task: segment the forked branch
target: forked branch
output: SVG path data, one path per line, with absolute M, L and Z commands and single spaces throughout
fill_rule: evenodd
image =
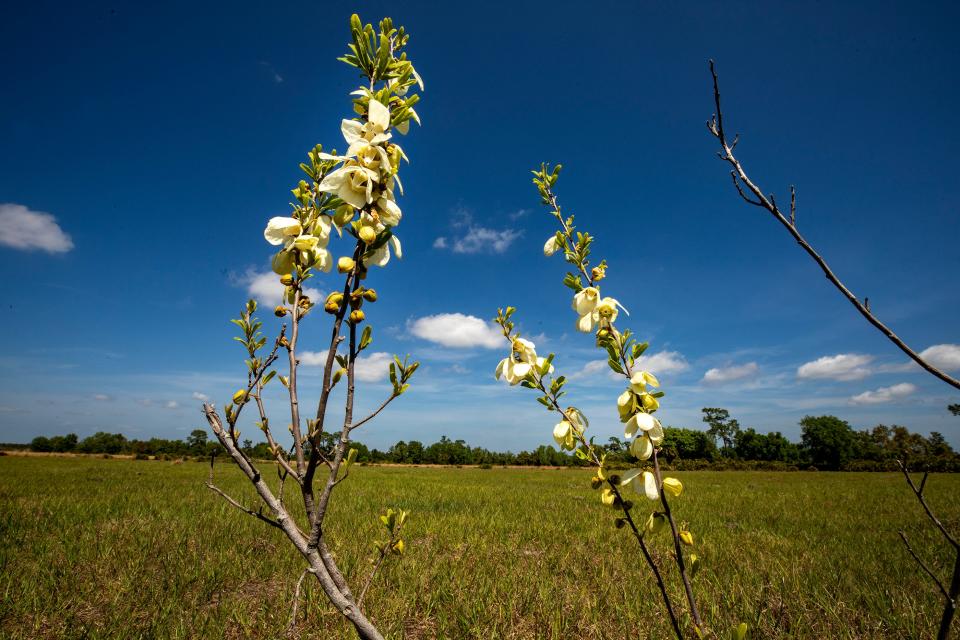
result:
M 791 234 L 796 241 L 819 266 L 828 280 L 838 289 L 866 320 L 882 333 L 904 353 L 925 370 L 960 391 L 960 381 L 929 363 L 908 345 L 872 312 L 866 299 L 862 301 L 852 293 L 833 271 L 825 260 L 807 241 L 799 231 L 796 224 L 796 189 L 791 185 L 791 203 L 789 218 L 781 211 L 772 195 L 765 195 L 757 184 L 753 182 L 734 153 L 739 134 L 730 142 L 725 131 L 722 111 L 718 78 L 713 60 L 709 64 L 713 82 L 715 113 L 707 123 L 707 128 L 718 141 L 721 147 L 718 157 L 730 165 L 733 181 L 739 195 L 745 202 L 766 210 Z

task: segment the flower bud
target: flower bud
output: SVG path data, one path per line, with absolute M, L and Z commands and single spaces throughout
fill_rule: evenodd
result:
M 310 298 L 306 296 L 304 296 L 299 299 L 298 303 L 300 307 L 307 308 L 312 305 Z
M 279 305 L 275 308 L 274 312 L 277 317 L 284 317 L 287 313 L 288 311 L 285 306 Z
M 617 518 L 615 521 L 615 526 L 618 530 L 622 528 L 627 524 L 627 520 L 624 518 Z
M 598 267 L 594 267 L 591 271 L 591 278 L 594 282 L 598 282 L 602 280 L 605 276 L 605 269 Z
M 648 412 L 656 411 L 659 407 L 659 403 L 657 399 L 653 396 L 645 393 L 641 395 L 641 401 L 643 408 Z
M 348 273 L 354 270 L 355 265 L 355 261 L 350 257 L 345 256 L 339 258 L 337 266 L 339 273 Z
M 596 476 L 594 476 L 591 480 L 591 488 L 595 490 L 601 487 L 603 483 L 602 479 Z
M 284 336 L 278 340 L 279 345 L 285 347 L 289 347 L 290 344 L 288 339 Z M 283 376 L 281 376 L 281 379 L 283 379 Z
M 242 389 L 236 392 L 232 397 L 233 403 L 239 405 L 244 404 L 247 400 L 247 391 Z
M 676 497 L 680 496 L 683 490 L 683 486 L 680 480 L 672 477 L 665 477 L 662 482 L 663 489 L 669 492 Z
M 377 294 L 375 290 L 371 289 L 364 289 L 362 294 L 363 298 L 369 302 L 375 302 L 377 299 Z
M 294 280 L 291 274 L 288 273 L 281 276 L 280 281 L 282 285 L 287 286 L 292 285 Z
M 377 234 L 375 230 L 370 226 L 365 225 L 360 227 L 358 234 L 361 240 L 368 245 L 373 243 L 376 239 Z
M 335 224 L 341 228 L 351 221 L 354 216 L 354 208 L 346 203 L 337 209 L 333 219 Z
M 330 314 L 336 314 L 339 310 L 340 306 L 339 303 L 333 302 L 326 302 L 324 306 L 325 311 Z
M 394 543 L 391 549 L 396 555 L 403 555 L 405 548 L 405 542 L 401 539 Z
M 615 494 L 609 487 L 603 490 L 601 497 L 601 501 L 603 505 L 608 506 L 614 506 L 617 498 Z
M 694 540 L 693 535 L 690 531 L 686 530 L 682 530 L 678 534 L 681 541 L 685 544 L 689 546 L 694 546 Z
M 350 314 L 349 319 L 352 324 L 358 324 L 364 321 L 365 316 L 364 312 L 360 309 L 354 309 Z

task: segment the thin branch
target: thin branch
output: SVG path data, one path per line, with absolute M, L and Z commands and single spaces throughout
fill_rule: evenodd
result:
M 291 613 L 287 628 L 287 634 L 290 634 L 293 630 L 295 626 L 302 584 L 304 580 L 309 573 L 314 573 L 313 569 L 308 567 L 308 568 L 304 570 L 297 582 L 294 595 Z
M 839 290 L 864 318 L 882 333 L 904 353 L 925 370 L 960 391 L 960 381 L 954 378 L 930 364 L 903 341 L 896 333 L 877 318 L 840 280 L 825 261 L 804 238 L 799 232 L 795 224 L 795 211 L 792 206 L 789 220 L 773 201 L 764 195 L 762 190 L 748 177 L 743 167 L 734 155 L 732 145 L 728 144 L 724 129 L 718 77 L 712 59 L 709 64 L 713 81 L 714 97 L 716 112 L 707 125 L 708 130 L 718 139 L 722 149 L 720 158 L 731 165 L 735 176 L 767 211 L 786 228 L 796 241 L 819 266 L 828 280 Z
M 929 518 L 939 530 L 946 540 L 960 553 L 960 545 L 936 516 L 926 501 L 921 488 L 918 488 L 913 481 L 906 466 L 901 460 L 896 460 L 908 484 Z M 923 484 L 927 481 L 924 479 Z
M 209 476 L 206 486 L 211 490 L 219 495 L 230 504 L 240 510 L 272 526 L 282 529 L 282 525 L 275 520 L 266 516 L 261 512 L 253 510 L 244 506 L 236 500 L 217 487 L 213 482 L 213 470 L 215 454 L 211 454 L 211 458 Z
M 361 426 L 375 417 L 381 412 L 395 399 L 400 396 L 399 394 L 393 393 L 373 412 L 364 418 L 349 425 L 348 430 L 351 431 Z
M 948 601 L 952 601 L 947 589 L 940 580 L 928 566 L 916 553 L 909 543 L 904 531 L 899 529 L 899 535 L 908 551 L 919 565 L 936 584 L 942 594 Z
M 391 549 L 396 542 L 404 525 L 399 523 L 391 534 L 391 538 L 383 547 L 379 548 L 379 556 L 373 570 L 369 576 L 357 599 L 357 606 L 361 608 L 366 594 L 374 579 L 379 569 L 386 557 L 389 549 Z

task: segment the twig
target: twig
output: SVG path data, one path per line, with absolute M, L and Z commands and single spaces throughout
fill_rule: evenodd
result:
M 292 608 L 289 621 L 287 628 L 287 634 L 290 634 L 293 630 L 295 626 L 300 596 L 301 586 L 306 576 L 310 573 L 314 573 L 313 569 L 309 567 L 303 571 L 297 582 L 293 599 Z
M 282 529 L 282 525 L 275 520 L 266 516 L 261 512 L 255 511 L 244 506 L 216 486 L 213 482 L 213 471 L 215 454 L 211 454 L 211 460 L 208 480 L 206 486 L 211 490 L 218 494 L 230 504 L 240 510 L 272 526 Z
M 922 487 L 926 481 L 926 473 L 920 489 L 917 487 L 913 481 L 905 464 L 900 460 L 896 460 L 908 484 L 929 518 L 938 529 L 947 541 L 960 553 L 960 543 L 953 537 L 942 523 L 936 516 L 926 501 L 922 491 Z
M 824 259 L 814 249 L 799 232 L 795 224 L 795 200 L 792 187 L 790 219 L 782 213 L 773 199 L 765 196 L 763 192 L 747 175 L 742 165 L 733 154 L 733 145 L 728 143 L 723 122 L 718 78 L 714 63 L 711 59 L 709 65 L 712 77 L 716 112 L 707 123 L 707 127 L 711 134 L 718 139 L 722 150 L 718 155 L 724 161 L 731 165 L 735 183 L 739 180 L 756 199 L 755 203 L 741 192 L 741 196 L 749 202 L 765 209 L 786 228 L 796 241 L 819 266 L 828 280 L 839 290 L 864 318 L 882 333 L 904 353 L 925 370 L 960 391 L 960 381 L 930 364 L 903 341 L 896 333 L 877 318 L 842 282 L 835 274 Z
M 944 597 L 948 600 L 952 600 L 946 588 L 940 580 L 920 557 L 916 553 L 909 543 L 904 531 L 899 529 L 899 535 L 908 551 L 915 560 L 920 566 L 936 584 Z
M 357 606 L 362 607 L 365 596 L 375 577 L 379 569 L 386 557 L 388 552 L 396 542 L 403 527 L 403 523 L 397 525 L 391 534 L 391 538 L 384 546 L 379 549 L 379 557 L 372 571 L 362 589 L 357 600 Z

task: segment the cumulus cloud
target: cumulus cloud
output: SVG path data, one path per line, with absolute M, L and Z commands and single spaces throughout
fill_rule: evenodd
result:
M 192 398 L 203 402 L 208 402 L 211 398 L 206 394 L 194 391 L 192 394 Z
M 944 371 L 956 371 L 960 370 L 960 345 L 954 344 L 938 344 L 923 350 L 919 355 L 927 362 L 935 367 Z
M 278 275 L 270 271 L 260 272 L 250 269 L 242 276 L 238 280 L 241 285 L 246 287 L 247 293 L 262 305 L 273 306 L 279 305 L 283 300 L 284 286 L 280 284 Z M 315 302 L 322 302 L 322 291 L 313 288 L 305 287 L 303 292 Z
M 760 370 L 756 362 L 750 362 L 742 365 L 735 365 L 726 367 L 712 368 L 705 373 L 702 380 L 703 384 L 715 385 L 719 385 L 747 378 L 752 377 Z
M 501 254 L 505 252 L 514 241 L 522 235 L 522 230 L 506 229 L 499 230 L 477 226 L 471 226 L 465 234 L 450 241 L 445 237 L 439 237 L 434 241 L 433 248 L 448 249 L 455 253 L 465 254 L 494 253 Z
M 434 240 L 433 247 L 437 249 L 448 249 L 455 253 L 466 254 L 495 253 L 499 254 L 504 253 L 515 240 L 522 236 L 523 231 L 509 228 L 501 229 L 488 228 L 474 223 L 472 213 L 464 208 L 454 212 L 454 217 L 451 227 L 456 231 L 448 237 L 442 235 Z
M 33 211 L 22 205 L 9 203 L 0 205 L 0 245 L 21 250 L 41 250 L 50 253 L 62 253 L 70 251 L 74 246 L 71 237 L 62 230 L 53 215 L 43 212 Z
M 385 352 L 375 352 L 365 356 L 361 355 L 355 363 L 355 373 L 357 380 L 365 382 L 376 382 L 386 378 L 389 371 L 389 365 L 393 360 L 393 356 Z M 320 367 L 325 366 L 328 350 L 317 352 L 306 351 L 298 354 L 300 364 L 304 366 L 313 366 Z
M 645 370 L 657 375 L 667 375 L 682 372 L 690 367 L 683 355 L 675 351 L 661 351 L 651 355 L 643 355 L 637 360 L 635 369 Z
M 882 387 L 872 391 L 867 391 L 854 396 L 850 400 L 851 404 L 878 404 L 891 402 L 905 397 L 910 395 L 916 391 L 916 386 L 909 383 L 902 383 L 887 387 Z
M 797 376 L 802 379 L 830 379 L 840 381 L 850 381 L 863 379 L 871 374 L 871 370 L 867 366 L 873 360 L 873 356 L 854 354 L 839 354 L 834 356 L 825 356 L 813 361 L 804 364 L 797 369 Z
M 169 400 L 164 403 L 164 408 L 169 409 L 176 409 L 180 406 L 178 402 L 173 400 Z
M 501 331 L 496 324 L 471 315 L 467 315 L 460 313 L 443 313 L 419 318 L 408 322 L 408 329 L 411 334 L 418 337 L 447 347 L 458 348 L 482 347 L 489 348 L 500 348 L 506 345 Z
M 634 370 L 646 370 L 658 376 L 668 375 L 681 372 L 687 369 L 689 365 L 682 354 L 672 351 L 662 351 L 655 354 L 638 358 Z M 622 374 L 618 374 L 610 369 L 606 359 L 601 359 L 588 362 L 579 370 L 567 376 L 568 380 L 589 380 L 599 375 L 603 375 L 613 380 L 622 380 Z

